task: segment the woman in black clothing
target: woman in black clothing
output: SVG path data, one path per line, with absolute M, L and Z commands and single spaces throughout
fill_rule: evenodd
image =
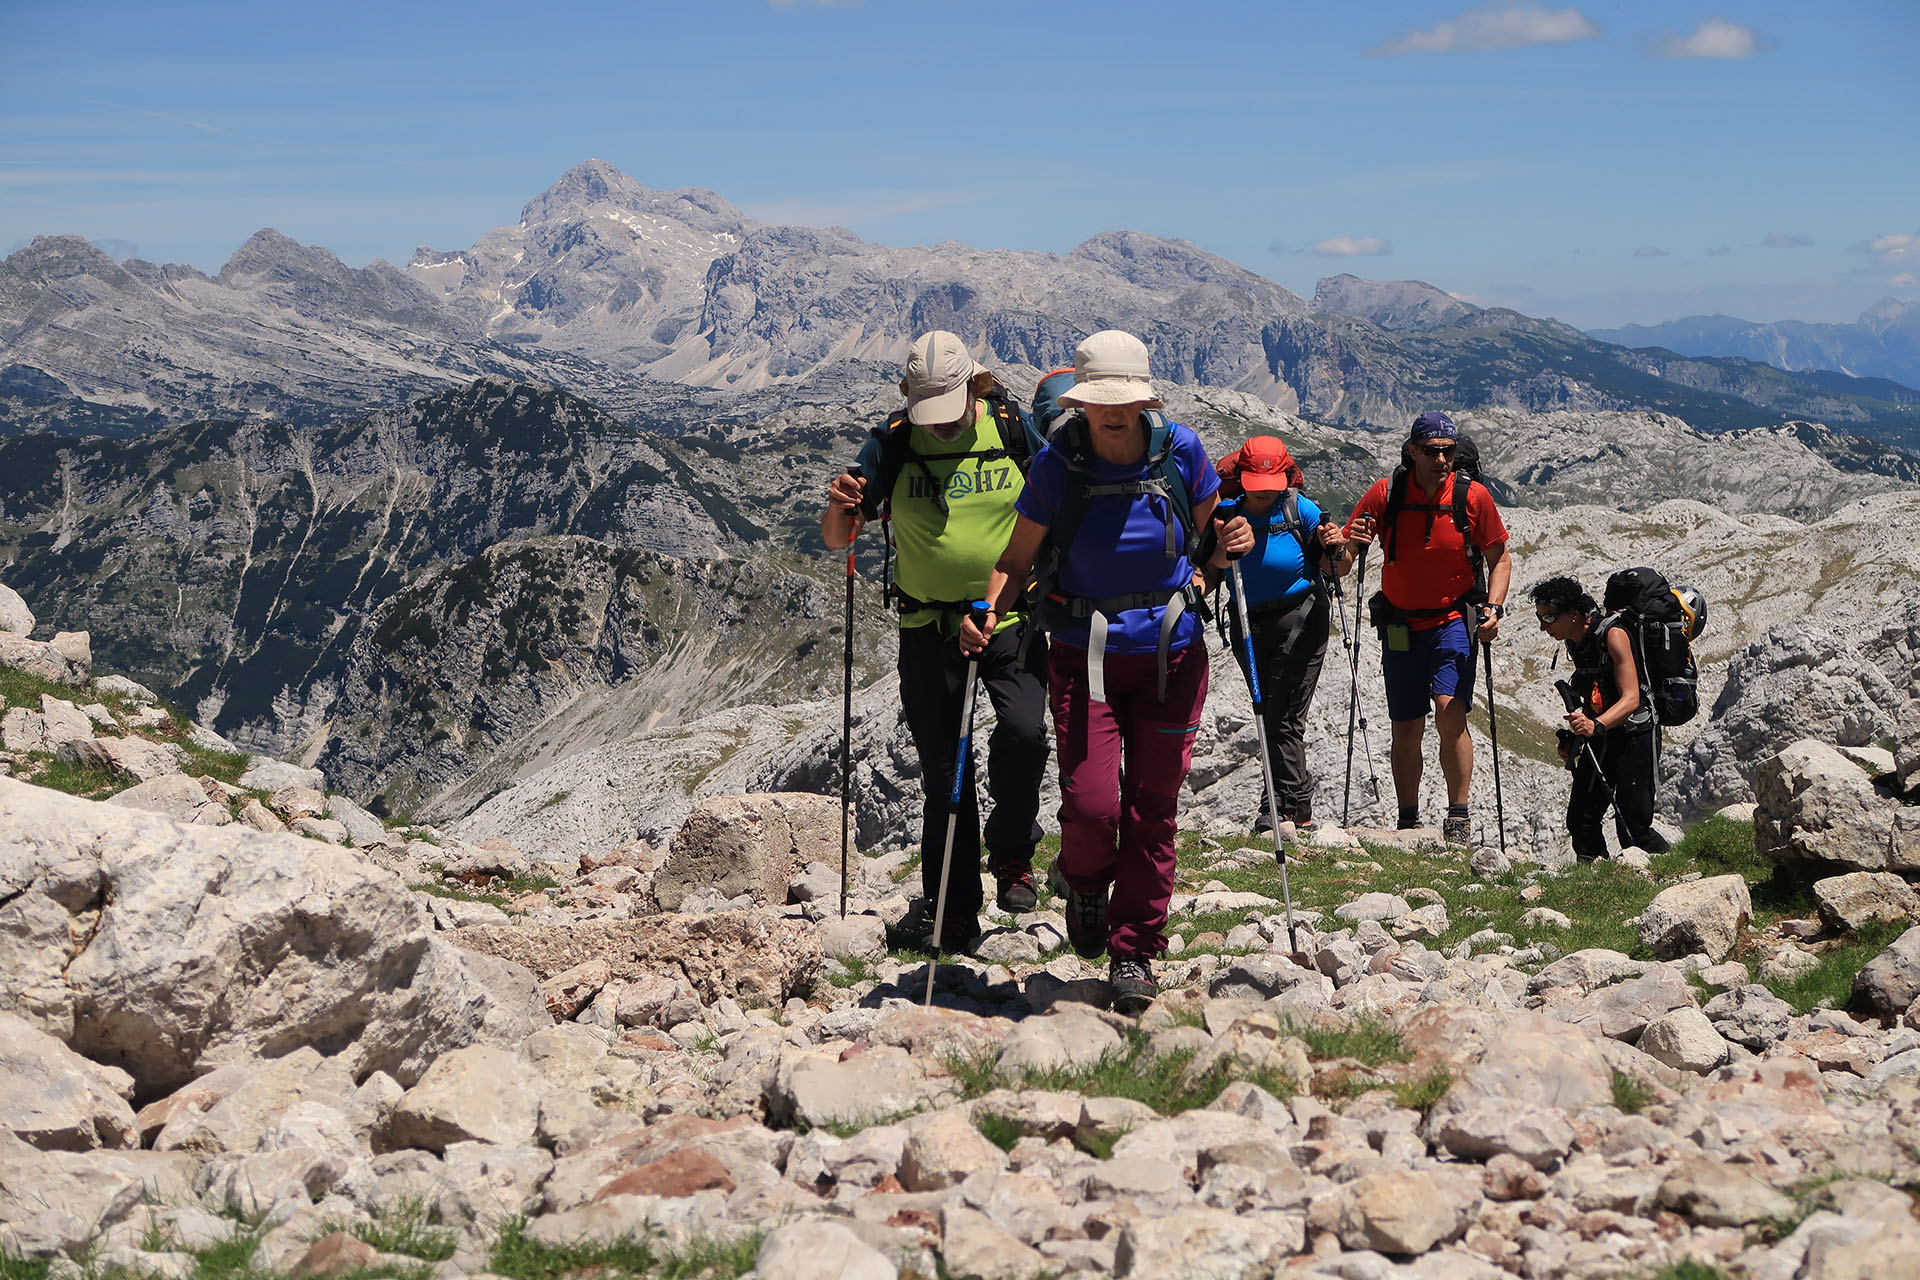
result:
M 1576 857 L 1583 863 L 1605 857 L 1606 849 L 1601 823 L 1611 802 L 1619 844 L 1658 853 L 1668 846 L 1652 827 L 1657 759 L 1652 709 L 1643 697 L 1641 680 L 1628 632 L 1603 615 L 1595 600 L 1572 577 L 1554 577 L 1535 586 L 1531 594 L 1541 631 L 1565 644 L 1574 664 L 1565 732 L 1561 733 L 1560 754 L 1574 773 L 1566 820 Z

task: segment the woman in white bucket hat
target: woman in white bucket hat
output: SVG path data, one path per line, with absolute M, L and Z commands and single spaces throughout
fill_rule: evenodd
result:
M 1042 603 L 1050 622 L 1049 685 L 1061 785 L 1062 846 L 1050 879 L 1066 897 L 1069 940 L 1085 958 L 1108 952 L 1115 1009 L 1141 1013 L 1158 993 L 1149 961 L 1165 949 L 1165 926 L 1174 883 L 1178 791 L 1186 776 L 1208 682 L 1203 627 L 1186 606 L 1197 598 L 1192 531 L 1206 526 L 1217 500 L 1218 478 L 1197 435 L 1160 414 L 1146 346 L 1134 335 L 1109 329 L 1089 336 L 1076 348 L 1072 387 L 1057 398 L 1076 415 L 1063 421 L 1030 469 L 1012 535 L 987 584 L 987 597 L 996 611 L 1014 608 L 1050 530 L 1057 557 L 1053 586 Z M 963 624 L 962 648 L 983 644 L 983 635 Z M 1244 529 L 1224 542 L 1234 552 L 1253 541 Z

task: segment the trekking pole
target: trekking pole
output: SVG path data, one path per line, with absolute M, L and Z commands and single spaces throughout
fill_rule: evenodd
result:
M 1343 791 L 1343 827 L 1349 826 L 1354 739 L 1358 708 L 1359 631 L 1367 549 L 1363 547 L 1356 562 L 1356 584 L 1354 594 L 1354 623 L 1347 636 L 1349 642 L 1350 692 L 1349 721 L 1347 735 L 1345 784 Z
M 931 1007 L 937 963 L 943 940 L 945 900 L 949 884 L 952 856 L 966 775 L 973 719 L 974 696 L 979 667 L 979 654 L 969 660 L 963 696 L 962 722 L 949 801 L 949 811 L 935 909 L 933 934 L 924 1005 Z M 970 616 L 976 626 L 981 626 L 989 606 L 983 599 L 972 603 Z
M 854 542 L 850 536 L 846 559 L 846 603 L 843 671 L 843 731 L 841 748 L 842 800 L 840 888 L 840 916 L 844 919 L 847 913 L 848 897 L 851 796 L 851 712 L 854 642 L 854 601 L 856 576 Z M 861 468 L 856 465 L 847 473 L 861 479 Z
M 1487 687 L 1487 706 L 1496 790 L 1496 822 L 1499 829 L 1500 847 L 1502 854 L 1506 854 L 1503 801 L 1492 667 L 1491 642 L 1482 641 L 1482 646 Z
M 1228 569 L 1236 619 L 1241 635 L 1245 672 L 1249 689 L 1268 810 L 1273 819 L 1275 851 L 1281 874 L 1290 950 L 1298 952 L 1293 908 L 1288 877 L 1288 860 L 1279 831 L 1281 815 L 1277 800 L 1264 722 L 1264 704 L 1257 670 L 1252 634 L 1248 622 L 1238 556 L 1229 555 Z

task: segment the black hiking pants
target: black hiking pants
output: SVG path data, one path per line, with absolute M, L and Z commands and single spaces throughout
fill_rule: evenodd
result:
M 1000 630 L 980 656 L 979 684 L 985 689 L 997 718 L 988 743 L 987 789 L 993 805 L 984 830 L 989 869 L 1028 867 L 1042 831 L 1038 824 L 1039 790 L 1049 752 L 1045 721 L 1047 645 L 1037 636 L 1023 664 L 1017 661 L 1024 624 Z M 968 662 L 955 638 L 930 625 L 901 629 L 898 666 L 903 709 L 921 767 L 924 792 L 921 875 L 925 897 L 931 905 L 938 892 L 955 761 L 963 719 Z M 945 914 L 948 929 L 976 928 L 983 899 L 980 877 L 981 830 L 975 776 L 976 748 L 969 753 L 956 828 Z
M 1289 611 L 1252 612 L 1253 646 L 1263 703 L 1264 727 L 1276 798 L 1281 810 L 1273 820 L 1311 820 L 1315 780 L 1308 767 L 1304 739 L 1307 716 L 1321 673 L 1331 628 L 1330 600 L 1316 591 Z M 1290 651 L 1285 644 L 1305 612 L 1304 622 Z M 1245 676 L 1244 647 L 1236 643 L 1234 652 Z M 1264 792 L 1259 803 L 1265 808 Z
M 1637 846 L 1651 853 L 1663 852 L 1668 846 L 1652 829 L 1657 763 L 1655 735 L 1650 726 L 1633 730 L 1611 730 L 1588 740 L 1600 766 L 1583 750 L 1575 755 L 1566 822 L 1576 856 L 1581 862 L 1606 857 L 1606 846 L 1601 824 L 1610 802 L 1614 810 L 1616 834 L 1622 847 Z

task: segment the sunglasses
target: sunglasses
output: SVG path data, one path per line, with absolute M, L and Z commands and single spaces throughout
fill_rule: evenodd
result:
M 1414 448 L 1431 459 L 1438 459 L 1450 455 L 1454 450 L 1455 446 L 1451 445 L 1440 446 L 1423 444 L 1414 444 Z
M 1536 615 L 1540 628 L 1544 630 L 1558 621 L 1562 615 L 1561 611 L 1538 612 Z

